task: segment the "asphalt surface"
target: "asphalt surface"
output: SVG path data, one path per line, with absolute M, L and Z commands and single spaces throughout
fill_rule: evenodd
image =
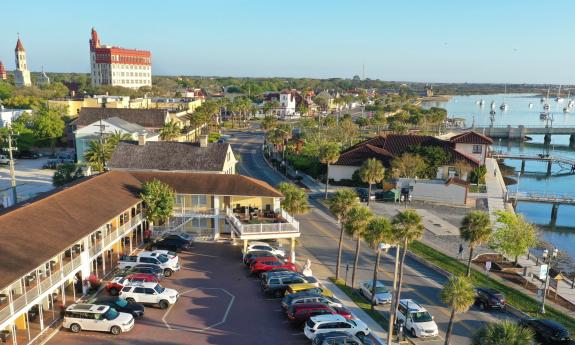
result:
M 310 210 L 307 214 L 297 217 L 300 223 L 301 236 L 298 241 L 299 250 L 312 255 L 312 265 L 323 265 L 333 273 L 337 256 L 337 249 L 340 229 L 334 219 L 328 215 L 324 207 L 314 198 L 310 197 Z M 431 344 L 442 344 L 449 320 L 450 312 L 440 300 L 439 295 L 442 287 L 446 282 L 446 278 L 440 275 L 415 261 L 407 258 L 401 298 L 410 298 L 424 306 L 434 316 L 440 332 L 439 339 L 416 340 L 416 343 Z M 231 143 L 236 154 L 240 159 L 239 173 L 251 176 L 265 181 L 274 186 L 283 181 L 284 177 L 269 167 L 263 158 L 261 150 L 264 135 L 259 131 L 229 132 L 232 136 Z M 465 314 L 457 315 L 453 331 L 451 344 L 456 345 L 470 344 L 470 336 L 479 328 L 487 322 L 495 322 L 499 320 L 509 318 L 507 314 L 500 312 L 481 312 L 474 307 Z M 364 243 L 358 266 L 358 281 L 372 279 L 373 266 L 375 255 Z M 392 286 L 394 263 L 394 254 L 393 250 L 382 258 L 380 276 L 388 286 Z M 346 236 L 344 243 L 342 262 L 344 268 L 348 263 L 350 267 L 347 281 L 351 281 L 351 268 L 353 264 L 355 253 L 355 241 Z M 383 310 L 389 310 L 388 306 L 379 308 Z M 296 258 L 298 250 L 296 247 Z

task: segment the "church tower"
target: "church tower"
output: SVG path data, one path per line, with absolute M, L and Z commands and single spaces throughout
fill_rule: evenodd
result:
M 7 74 L 4 66 L 1 60 L 0 62 L 0 80 L 6 80 L 7 78 Z
M 26 54 L 25 50 L 19 36 L 17 42 L 15 50 L 15 56 L 16 70 L 14 71 L 15 85 L 18 87 L 22 87 L 31 86 L 31 79 L 29 70 L 27 69 Z

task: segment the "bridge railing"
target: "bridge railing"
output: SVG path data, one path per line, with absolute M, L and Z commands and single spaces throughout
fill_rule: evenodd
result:
M 551 129 L 556 128 L 575 128 L 575 126 L 571 125 L 555 125 L 551 126 L 533 125 L 495 125 L 493 126 L 487 125 L 483 126 L 476 126 L 468 128 L 470 129 L 479 129 L 500 128 L 512 128 L 517 129 L 521 126 L 524 128 L 528 129 L 549 128 Z
M 508 197 L 513 199 L 522 200 L 531 200 L 535 201 L 539 200 L 544 201 L 571 202 L 575 202 L 575 193 L 563 193 L 541 192 L 528 192 L 530 191 L 520 192 L 510 190 L 508 193 Z

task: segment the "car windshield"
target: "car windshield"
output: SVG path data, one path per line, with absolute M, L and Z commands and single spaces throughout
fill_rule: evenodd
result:
M 114 308 L 109 308 L 107 312 L 104 315 L 107 320 L 112 320 L 116 319 L 119 315 L 119 311 L 118 313 Z
M 115 301 L 115 304 L 120 307 L 125 307 L 129 304 L 128 303 L 125 299 L 119 299 Z
M 375 292 L 376 294 L 381 293 L 388 293 L 388 289 L 384 287 L 376 287 Z
M 411 312 L 410 315 L 413 321 L 413 322 L 417 323 L 424 322 L 428 322 L 432 321 L 432 319 L 431 315 L 427 312 Z
M 157 257 L 157 259 L 162 263 L 167 263 L 165 262 L 169 261 L 169 259 L 165 254 L 162 254 Z
M 157 284 L 154 288 L 155 291 L 160 294 L 164 292 L 165 288 L 163 287 L 159 284 Z

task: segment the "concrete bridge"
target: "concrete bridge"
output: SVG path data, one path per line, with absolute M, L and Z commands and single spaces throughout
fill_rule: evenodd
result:
M 528 126 L 520 125 L 516 126 L 508 125 L 506 126 L 476 126 L 469 129 L 473 130 L 492 138 L 499 138 L 513 140 L 525 140 L 525 137 L 531 135 L 545 135 L 545 142 L 551 142 L 551 135 L 570 135 L 570 146 L 575 146 L 575 126 Z
M 523 174 L 525 170 L 525 162 L 530 160 L 533 161 L 538 161 L 547 162 L 547 174 L 550 175 L 551 173 L 552 164 L 554 163 L 558 164 L 562 166 L 567 166 L 571 173 L 575 173 L 575 159 L 567 157 L 552 155 L 541 154 L 535 155 L 514 154 L 498 153 L 492 153 L 492 157 L 496 159 L 513 159 L 522 161 L 521 166 L 521 174 Z
M 508 190 L 507 195 L 507 200 L 512 202 L 516 205 L 518 201 L 527 202 L 552 204 L 551 216 L 550 225 L 553 226 L 556 224 L 558 213 L 559 206 L 562 204 L 567 205 L 575 205 L 575 194 L 571 193 L 549 193 L 527 192 L 520 192 Z

